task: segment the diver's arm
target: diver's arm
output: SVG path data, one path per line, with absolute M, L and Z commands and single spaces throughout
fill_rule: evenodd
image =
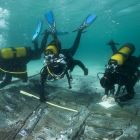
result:
M 140 67 L 140 54 L 138 57 L 138 67 Z
M 109 93 L 109 89 L 105 88 L 105 95 L 107 95 L 107 97 Z
M 39 92 L 40 100 L 41 102 L 45 102 L 46 100 L 45 95 L 44 91 L 45 93 L 45 86 L 46 80 L 48 73 L 46 69 L 46 67 L 44 67 L 41 73 L 40 82 L 40 88 Z
M 33 57 L 31 59 L 35 60 L 33 59 L 40 59 L 41 55 L 41 52 L 39 48 L 38 41 L 37 39 L 33 41 L 34 46 L 34 50 L 31 51 L 33 52 L 29 55 Z
M 118 85 L 117 92 L 116 90 L 115 98 L 119 96 L 120 92 L 122 86 L 120 85 Z
M 88 75 L 88 70 L 82 62 L 83 61 L 77 60 L 73 60 L 73 68 L 77 65 L 83 70 L 84 74 L 84 75 Z M 72 68 L 72 70 L 73 70 L 73 69 Z
M 34 46 L 33 50 L 32 48 L 29 48 L 28 50 L 29 55 L 28 53 L 28 59 L 29 61 L 32 60 L 40 59 L 41 57 L 42 51 L 39 47 L 38 40 L 36 37 L 36 39 L 32 41 L 32 42 Z
M 50 33 L 46 30 L 44 33 L 43 40 L 42 38 L 41 44 L 40 51 L 42 54 L 45 49 L 47 42 L 49 34 Z
M 116 43 L 112 40 L 110 40 L 107 44 L 110 46 L 113 53 L 114 55 L 117 51 L 117 47 L 115 46 L 119 44 L 117 43 Z
M 68 80 L 69 88 L 69 89 L 73 88 L 71 86 L 71 80 L 69 79 L 71 79 L 69 74 L 67 70 L 66 72 L 66 75 Z
M 35 50 L 39 49 L 38 44 L 38 40 L 37 39 L 33 41 L 34 47 Z
M 117 49 L 115 45 L 110 47 L 112 48 L 111 49 L 114 55 L 117 51 Z

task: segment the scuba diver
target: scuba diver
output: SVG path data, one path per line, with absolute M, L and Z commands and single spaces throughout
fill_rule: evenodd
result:
M 41 81 L 40 79 L 41 84 L 40 91 L 39 90 L 40 95 L 40 99 L 42 102 L 46 101 L 45 94 L 44 96 L 44 91 L 45 81 L 51 79 L 58 79 L 63 78 L 66 74 L 66 76 L 68 80 L 69 88 L 71 88 L 71 81 L 72 77 L 70 73 L 70 71 L 71 73 L 76 65 L 77 65 L 84 71 L 84 75 L 88 75 L 88 70 L 80 60 L 75 60 L 73 57 L 77 50 L 80 42 L 81 35 L 84 29 L 87 27 L 95 20 L 96 16 L 91 15 L 86 18 L 80 27 L 76 30 L 74 31 L 78 31 L 76 38 L 71 48 L 67 49 L 63 49 L 61 48 L 61 44 L 57 36 L 58 32 L 56 29 L 55 23 L 52 11 L 49 11 L 45 16 L 49 25 L 50 29 L 49 29 L 51 34 L 53 38 L 53 41 L 49 43 L 45 50 L 45 56 L 46 62 L 45 60 L 45 65 L 41 71 Z
M 32 60 L 40 59 L 41 57 L 42 51 L 43 53 L 44 48 L 43 48 L 46 43 L 48 37 L 48 33 L 47 35 L 46 33 L 41 43 L 41 47 L 39 49 L 38 44 L 38 37 L 41 31 L 42 26 L 42 22 L 40 20 L 37 26 L 36 30 L 33 36 L 32 41 L 34 45 L 34 49 L 33 49 L 30 47 L 12 47 L 4 48 L 0 49 L 0 78 L 1 82 L 0 84 L 0 88 L 2 88 L 9 84 L 12 80 L 12 77 L 16 77 L 22 79 L 23 82 L 27 82 L 28 78 L 27 69 L 27 63 Z
M 127 43 L 123 45 L 122 46 L 121 48 L 117 50 L 116 45 L 120 45 L 117 43 L 116 43 L 112 40 L 107 44 L 112 47 L 111 48 L 113 52 L 113 54 L 110 59 L 106 67 L 105 72 L 103 76 L 100 80 L 101 87 L 102 86 L 105 90 L 105 95 L 108 96 L 110 94 L 114 95 L 114 97 L 117 102 L 121 102 L 129 100 L 133 98 L 135 94 L 134 87 L 140 77 L 140 72 L 138 68 L 140 65 L 140 55 L 139 57 L 133 56 L 131 55 L 133 54 L 135 50 L 135 46 L 131 43 Z M 117 89 L 115 91 L 115 84 L 117 85 Z

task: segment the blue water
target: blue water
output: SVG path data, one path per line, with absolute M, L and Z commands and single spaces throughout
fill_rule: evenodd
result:
M 93 67 L 93 72 L 98 65 L 103 68 L 111 54 L 111 49 L 105 44 L 111 39 L 113 39 L 121 44 L 128 42 L 134 43 L 136 47 L 136 55 L 140 54 L 140 43 L 139 39 L 140 35 L 140 1 L 138 0 L 129 1 L 127 0 L 120 1 L 116 0 L 78 0 L 80 1 L 72 0 L 19 0 L 0 0 L 0 47 L 7 47 L 15 45 L 23 45 L 32 46 L 31 40 L 36 24 L 39 19 L 44 19 L 44 24 L 43 29 L 46 29 L 48 27 L 46 22 L 45 22 L 43 14 L 50 9 L 53 10 L 55 16 L 57 27 L 57 29 L 70 32 L 74 29 L 78 27 L 86 16 L 90 13 L 96 14 L 98 16 L 96 21 L 88 28 L 86 33 L 82 36 L 80 45 L 78 50 L 75 56 L 76 59 L 81 59 L 88 66 Z M 77 33 L 72 33 L 64 36 L 59 36 L 62 42 L 63 48 L 67 48 L 71 46 Z M 37 65 L 39 62 L 37 60 Z

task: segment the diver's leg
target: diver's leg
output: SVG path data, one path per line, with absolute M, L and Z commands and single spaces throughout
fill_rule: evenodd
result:
M 105 88 L 104 89 L 104 94 L 106 94 L 102 97 L 102 101 L 105 101 L 108 97 L 109 93 L 109 89 Z
M 20 72 L 24 72 L 20 74 L 19 73 L 17 77 L 21 79 L 23 83 L 24 82 L 27 82 L 28 80 L 27 66 L 27 63 L 25 62 L 20 62 L 19 66 L 17 68 L 16 66 L 16 71 Z M 24 61 L 26 61 L 25 59 Z M 19 63 L 19 62 L 18 61 L 18 63 Z M 17 63 L 17 65 L 18 65 L 18 64 Z
M 120 85 L 119 84 L 116 92 L 115 97 L 116 99 L 120 94 L 120 90 L 122 86 Z
M 138 80 L 138 77 L 134 75 L 135 76 L 131 76 L 133 77 L 129 80 L 128 81 L 127 85 L 126 86 L 127 95 L 126 93 L 126 99 L 128 99 L 128 100 L 133 98 L 135 94 L 134 87 Z
M 2 88 L 9 84 L 10 83 L 12 79 L 12 75 L 8 73 L 6 73 L 5 76 L 4 80 L 0 83 L 0 88 Z
M 127 89 L 128 94 L 127 98 L 128 96 L 128 99 L 132 99 L 134 96 L 135 95 L 134 86 L 127 86 L 126 91 Z
M 49 36 L 49 32 L 46 30 L 44 33 L 43 40 L 42 38 L 40 51 L 42 54 L 43 52 L 44 51 L 47 44 L 48 36 Z
M 41 102 L 45 102 L 46 101 L 45 94 L 45 85 L 46 79 L 48 75 L 48 73 L 46 69 L 46 67 L 44 67 L 42 72 L 41 73 L 40 85 L 39 90 L 40 100 Z
M 126 95 L 126 99 L 128 99 L 128 100 L 133 98 L 135 94 L 134 87 L 138 80 L 137 76 L 133 76 L 132 79 L 131 81 L 131 79 L 129 80 L 127 85 L 126 86 L 127 94 Z
M 127 85 L 126 88 L 127 94 L 124 95 L 120 97 L 119 98 L 120 101 L 125 101 L 129 100 L 133 98 L 135 94 L 134 89 L 134 87 L 130 85 Z
M 125 86 L 125 88 L 126 94 L 120 97 L 119 100 L 121 101 L 125 101 L 129 100 L 133 98 L 135 94 L 134 87 L 138 80 L 138 77 L 135 75 L 133 75 L 133 77 L 132 75 L 130 79 L 129 77 Z
M 83 63 L 79 60 L 73 60 L 73 67 L 71 71 L 73 70 L 74 66 L 78 65 L 84 72 L 84 75 L 88 75 L 88 70 Z
M 32 56 L 32 59 L 40 59 L 41 57 L 42 52 L 40 48 L 39 49 L 38 40 L 36 40 L 32 43 L 34 44 L 34 49 L 32 53 L 31 51 L 32 55 L 31 53 Z
M 75 54 L 77 50 L 79 45 L 82 32 L 80 29 L 77 34 L 76 38 L 71 48 L 68 49 L 70 54 L 72 55 L 70 56 L 74 56 L 74 54 Z
M 4 77 L 5 73 L 4 72 L 0 72 L 0 81 L 2 81 Z
M 41 48 L 39 48 L 38 41 L 37 39 L 33 41 L 34 47 L 33 49 L 29 48 L 28 47 L 27 56 L 30 62 L 31 59 L 32 60 L 40 59 L 41 55 L 42 51 L 41 53 Z
M 38 40 L 39 39 L 37 39 L 33 41 L 34 47 L 34 49 L 29 49 L 29 51 L 28 54 L 29 52 L 28 58 L 29 56 L 29 60 L 34 60 L 42 58 L 41 57 L 41 55 L 45 49 L 47 42 L 49 34 L 50 33 L 46 30 L 44 33 L 44 34 L 43 38 L 41 42 L 41 46 L 39 49 Z
M 71 78 L 67 70 L 66 75 L 68 80 L 69 88 L 69 89 L 73 88 L 71 86 Z
M 28 80 L 28 76 L 27 72 L 23 74 L 21 79 L 22 79 L 23 82 L 27 82 Z

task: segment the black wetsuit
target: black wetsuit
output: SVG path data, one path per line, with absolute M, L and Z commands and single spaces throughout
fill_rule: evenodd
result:
M 134 91 L 134 87 L 136 83 L 139 79 L 140 73 L 138 68 L 140 64 L 140 57 L 130 56 L 129 57 L 124 64 L 125 65 L 119 66 L 117 67 L 115 72 L 112 72 L 107 68 L 104 75 L 101 79 L 100 81 L 101 85 L 105 88 L 105 94 L 109 95 L 108 94 L 109 91 L 114 90 L 114 85 L 117 84 L 118 84 L 118 88 L 116 93 L 116 97 L 118 96 L 121 101 L 125 101 L 126 100 L 131 99 L 133 98 L 135 93 Z M 127 93 L 124 95 L 119 95 L 120 89 L 124 85 Z M 117 52 L 117 49 L 115 45 L 111 45 L 111 48 L 114 54 Z
M 71 78 L 68 72 L 68 70 L 72 71 L 77 64 L 78 66 L 83 69 L 85 75 L 89 74 L 88 73 L 88 72 L 87 68 L 84 65 L 80 60 L 74 60 L 73 57 L 77 50 L 79 45 L 82 32 L 83 31 L 79 31 L 77 34 L 76 38 L 72 46 L 73 47 L 71 47 L 68 49 L 61 49 L 61 46 L 57 46 L 59 47 L 59 53 L 62 53 L 66 58 L 67 65 L 67 69 L 65 73 L 67 77 L 69 85 L 69 88 L 71 88 L 70 80 Z M 46 67 L 45 66 L 41 72 L 41 85 L 39 93 L 40 93 L 40 99 L 41 101 L 45 101 L 46 99 L 44 94 L 45 82 L 48 75 L 48 72 Z M 54 37 L 54 42 L 59 42 L 59 41 L 56 35 L 52 36 Z
M 42 40 L 40 49 L 38 46 L 38 42 L 37 40 L 33 42 L 34 44 L 34 49 L 32 49 L 29 47 L 25 47 L 27 53 L 25 57 L 18 57 L 18 59 L 15 55 L 15 57 L 11 59 L 7 59 L 7 60 L 0 57 L 0 68 L 3 70 L 0 70 L 0 74 L 2 82 L 0 84 L 0 88 L 2 88 L 10 83 L 12 79 L 12 77 L 16 77 L 21 79 L 24 81 L 22 82 L 27 82 L 28 78 L 27 69 L 27 63 L 32 60 L 36 60 L 41 58 L 41 55 L 44 50 L 44 43 L 46 43 L 48 36 L 48 34 L 45 35 L 45 40 L 46 41 Z M 25 73 L 20 73 L 19 75 L 19 72 L 23 72 Z M 18 73 L 16 75 L 15 71 L 16 72 Z M 14 73 L 12 73 L 13 71 Z
M 79 45 L 82 32 L 79 31 L 77 34 L 76 38 L 72 46 L 73 47 L 71 47 L 68 49 L 61 49 L 61 51 L 60 51 L 66 58 L 66 60 L 68 64 L 68 69 L 72 72 L 75 66 L 77 65 L 83 70 L 85 75 L 87 75 L 87 70 L 84 64 L 79 60 L 75 60 L 73 57 L 75 54 L 77 50 Z

